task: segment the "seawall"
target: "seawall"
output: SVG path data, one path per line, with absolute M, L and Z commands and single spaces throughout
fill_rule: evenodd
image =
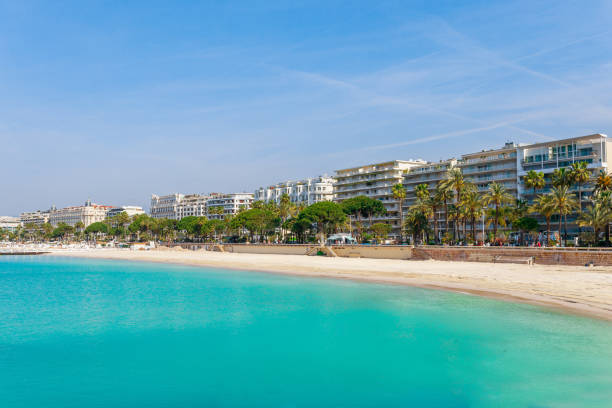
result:
M 612 266 L 612 249 L 584 248 L 532 248 L 510 247 L 485 247 L 403 246 L 350 245 L 348 246 L 332 246 L 333 253 L 340 257 L 348 257 L 382 259 L 429 260 L 472 262 L 507 262 L 526 263 L 530 259 L 534 263 L 546 265 L 570 265 L 583 266 L 590 263 L 600 266 Z M 241 253 L 299 255 L 312 255 L 317 253 L 318 245 L 255 244 L 228 244 L 218 245 L 195 243 L 183 243 L 170 246 L 179 246 L 185 249 L 195 250 L 204 248 L 214 251 Z

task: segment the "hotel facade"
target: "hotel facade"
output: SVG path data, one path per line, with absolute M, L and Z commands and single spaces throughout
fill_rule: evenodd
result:
M 100 222 L 104 220 L 108 211 L 114 207 L 103 205 L 93 204 L 89 200 L 82 206 L 68 207 L 50 210 L 49 222 L 54 228 L 61 223 L 64 223 L 71 226 L 75 226 L 79 221 L 86 227 L 96 222 Z

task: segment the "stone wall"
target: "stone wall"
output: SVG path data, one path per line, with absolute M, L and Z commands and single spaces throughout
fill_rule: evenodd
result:
M 560 265 L 578 265 L 583 266 L 590 263 L 597 265 L 612 266 L 612 250 L 604 249 L 576 248 L 530 248 L 508 247 L 458 247 L 428 246 L 412 248 L 411 246 L 396 246 L 356 245 L 354 246 L 332 246 L 334 253 L 341 257 L 356 257 L 382 259 L 401 259 L 457 261 L 468 262 L 495 262 L 497 258 L 502 257 L 507 262 L 515 259 L 518 263 L 532 257 L 535 264 Z M 221 246 L 225 252 L 267 254 L 303 255 L 316 253 L 316 245 L 251 244 L 223 244 Z M 219 250 L 218 245 L 185 243 L 177 244 L 186 249 L 195 250 L 206 246 L 208 250 Z
M 510 257 L 518 259 L 516 260 L 533 257 L 535 264 L 558 265 L 578 265 L 583 266 L 590 263 L 597 265 L 601 265 L 612 266 L 612 250 L 581 248 L 529 248 L 507 247 L 435 247 L 418 247 L 413 249 L 413 259 L 417 259 L 424 260 L 428 259 L 452 261 L 494 262 L 496 257 Z

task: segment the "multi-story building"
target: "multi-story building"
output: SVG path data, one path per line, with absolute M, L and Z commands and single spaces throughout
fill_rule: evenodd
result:
M 157 218 L 180 219 L 177 214 L 179 213 L 178 209 L 185 195 L 177 193 L 161 196 L 153 194 L 151 198 L 150 212 L 151 218 Z
M 49 222 L 50 213 L 51 209 L 46 211 L 41 211 L 27 212 L 21 213 L 20 218 L 21 223 L 25 226 L 28 225 L 34 225 L 39 226 Z
M 254 195 L 253 193 L 232 193 L 228 194 L 216 193 L 212 193 L 206 203 L 206 214 L 209 219 L 221 219 L 236 214 L 241 210 L 250 208 L 253 201 Z M 215 210 L 219 208 L 222 210 Z
M 142 207 L 138 206 L 121 206 L 119 207 L 114 207 L 108 210 L 107 213 L 107 217 L 110 218 L 124 212 L 130 217 L 137 215 L 143 214 L 145 213 Z
M 0 216 L 0 228 L 1 230 L 5 230 L 10 232 L 14 232 L 16 231 L 18 227 L 22 225 L 19 217 L 5 216 Z
M 552 185 L 552 175 L 556 169 L 567 168 L 576 162 L 586 162 L 589 171 L 593 177 L 602 170 L 609 173 L 612 168 L 612 141 L 602 134 L 595 134 L 584 136 L 519 146 L 517 150 L 517 157 L 516 161 L 518 169 L 517 178 L 518 194 L 525 200 L 532 202 L 534 198 L 534 190 L 525 186 L 525 177 L 530 170 L 544 173 L 545 186 L 535 191 L 535 195 L 551 192 Z M 577 212 L 567 216 L 568 226 L 568 235 L 575 236 L 579 231 L 576 221 Z M 588 203 L 594 187 L 592 183 L 581 186 L 582 196 L 582 208 Z M 571 191 L 578 194 L 578 187 L 574 186 Z
M 290 198 L 291 202 L 298 204 L 310 205 L 322 201 L 332 201 L 334 192 L 333 189 L 334 179 L 325 175 L 315 178 L 310 178 L 299 181 L 289 181 L 266 187 L 260 187 L 254 194 L 254 201 L 274 202 L 279 204 L 282 196 L 286 193 Z
M 390 238 L 397 238 L 400 232 L 399 219 L 399 206 L 392 193 L 392 186 L 399 183 L 403 183 L 403 177 L 411 168 L 427 164 L 422 160 L 395 160 L 387 162 L 379 163 L 344 169 L 336 171 L 334 190 L 334 201 L 341 202 L 349 198 L 363 195 L 371 198 L 380 200 L 383 204 L 387 211 L 387 215 L 374 217 L 371 223 L 384 222 L 390 224 L 392 228 Z M 362 220 L 365 227 L 369 227 L 369 220 Z
M 502 148 L 461 155 L 461 159 L 457 164 L 461 169 L 466 181 L 474 183 L 480 193 L 486 192 L 490 183 L 495 182 L 501 185 L 512 195 L 518 199 L 517 174 L 517 143 L 508 142 Z
M 188 195 L 184 195 L 181 201 L 177 206 L 176 211 L 176 219 L 181 219 L 188 216 L 206 216 L 206 204 L 210 196 L 206 195 L 196 194 L 190 194 Z
M 55 209 L 50 211 L 49 223 L 53 226 L 57 226 L 58 224 L 63 223 L 73 226 L 80 222 L 86 227 L 93 223 L 103 221 L 106 217 L 107 211 L 113 207 L 111 206 L 99 205 L 91 203 L 89 199 L 83 206 L 68 207 L 59 209 Z

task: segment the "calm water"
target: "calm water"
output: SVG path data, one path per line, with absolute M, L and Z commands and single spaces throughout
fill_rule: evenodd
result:
M 139 263 L 36 257 L 0 257 L 0 407 L 360 407 L 405 406 L 425 407 L 612 407 L 612 324 L 562 314 L 531 306 L 499 302 L 466 295 L 395 286 L 291 277 L 269 274 Z

